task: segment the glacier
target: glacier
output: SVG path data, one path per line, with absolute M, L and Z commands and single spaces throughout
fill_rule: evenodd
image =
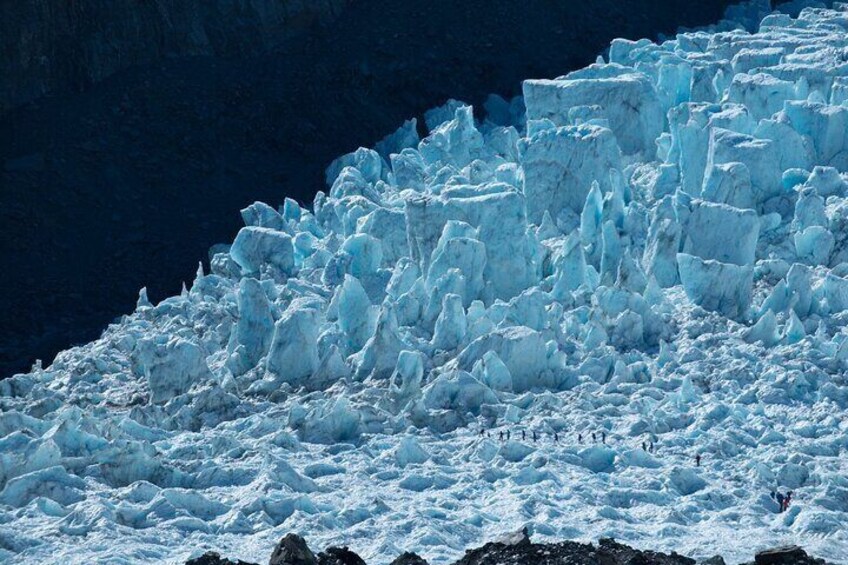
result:
M 136 310 L 108 327 L 98 340 L 60 353 L 52 364 L 0 381 L 0 560 L 7 562 L 177 562 L 209 550 L 256 561 L 286 532 L 300 532 L 319 545 L 348 545 L 370 561 L 387 562 L 408 549 L 445 564 L 469 546 L 525 526 L 539 539 L 613 537 L 639 547 L 742 560 L 754 549 L 794 542 L 831 561 L 848 561 L 848 89 L 848 4 L 789 3 L 781 14 L 756 1 L 731 8 L 726 20 L 708 29 L 683 31 L 658 43 L 618 39 L 595 64 L 554 79 L 527 80 L 520 98 L 489 97 L 481 117 L 455 99 L 425 114 L 425 137 L 412 119 L 380 142 L 336 159 L 311 207 L 287 199 L 279 209 L 258 202 L 241 211 L 245 224 L 230 245 L 213 247 L 208 274 L 201 269 L 183 293 L 153 305 L 142 288 Z M 791 509 L 781 514 L 768 493 L 777 488 L 796 492 Z

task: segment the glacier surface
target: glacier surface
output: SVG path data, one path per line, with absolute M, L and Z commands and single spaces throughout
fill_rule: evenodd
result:
M 362 148 L 333 162 L 311 209 L 288 199 L 279 209 L 258 202 L 241 212 L 246 225 L 182 294 L 152 305 L 142 289 L 136 311 L 110 326 L 99 340 L 61 353 L 53 364 L 0 382 L 0 561 L 174 562 L 212 548 L 233 557 L 259 561 L 283 534 L 295 530 L 319 545 L 344 544 L 381 563 L 411 549 L 444 564 L 469 546 L 527 525 L 539 539 L 615 537 L 636 546 L 741 560 L 757 548 L 793 542 L 835 562 L 848 559 L 848 6 L 817 7 L 795 2 L 772 15 L 756 2 L 732 8 L 727 20 L 707 30 L 685 31 L 663 42 L 615 40 L 607 59 L 554 80 L 529 80 L 515 101 L 490 97 L 482 121 L 457 100 L 427 113 L 424 139 L 412 119 L 371 149 Z M 795 491 L 793 506 L 782 514 L 768 494 L 775 488 Z

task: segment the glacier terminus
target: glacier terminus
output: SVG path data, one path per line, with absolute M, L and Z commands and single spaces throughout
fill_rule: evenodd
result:
M 258 561 L 287 532 L 299 532 L 319 545 L 346 544 L 368 559 L 384 563 L 411 549 L 435 563 L 449 563 L 467 547 L 525 526 L 540 540 L 616 538 L 636 547 L 674 551 L 700 559 L 717 554 L 740 561 L 757 549 L 791 542 L 835 563 L 848 561 L 848 5 L 788 4 L 785 14 L 754 2 L 732 8 L 724 22 L 660 41 L 616 39 L 595 64 L 556 78 L 524 81 L 523 95 L 509 101 L 492 94 L 480 111 L 454 100 L 426 113 L 422 129 L 413 118 L 378 143 L 339 158 L 327 169 L 327 187 L 309 207 L 288 198 L 279 208 L 258 202 L 241 211 L 245 224 L 230 244 L 213 247 L 210 273 L 201 268 L 182 294 L 152 305 L 142 288 L 136 310 L 108 327 L 98 340 L 60 353 L 53 364 L 0 381 L 0 562 L 179 562 L 205 549 Z M 793 503 L 782 512 L 771 491 L 793 491 Z

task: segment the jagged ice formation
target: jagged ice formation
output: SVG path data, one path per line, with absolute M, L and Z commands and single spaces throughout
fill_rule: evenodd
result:
M 375 146 L 341 157 L 327 170 L 329 192 L 317 194 L 311 211 L 288 199 L 279 210 L 259 202 L 242 211 L 246 225 L 230 246 L 214 248 L 211 273 L 199 272 L 189 291 L 153 306 L 142 291 L 136 312 L 109 327 L 98 341 L 61 353 L 52 366 L 0 381 L 0 558 L 8 562 L 63 559 L 146 561 L 183 558 L 202 545 L 245 559 L 257 559 L 283 532 L 300 531 L 324 545 L 344 542 L 369 559 L 386 560 L 411 549 L 440 564 L 480 539 L 527 524 L 538 537 L 588 539 L 611 535 L 634 545 L 742 559 L 756 548 L 794 540 L 829 560 L 848 560 L 848 381 L 848 8 L 806 8 L 797 19 L 778 13 L 764 16 L 755 34 L 731 25 L 685 33 L 663 42 L 615 40 L 606 60 L 554 80 L 526 80 L 522 99 L 489 98 L 482 122 L 455 100 L 426 114 L 427 137 L 419 140 L 413 120 Z M 795 504 L 781 515 L 767 493 L 775 487 L 796 491 Z M 608 445 L 588 443 L 589 433 L 603 430 Z M 539 441 L 518 440 L 520 430 L 539 433 Z M 761 8 L 755 3 L 735 15 L 749 18 Z M 643 440 L 657 443 L 653 455 L 640 449 Z M 495 435 L 508 428 L 512 439 L 500 443 Z

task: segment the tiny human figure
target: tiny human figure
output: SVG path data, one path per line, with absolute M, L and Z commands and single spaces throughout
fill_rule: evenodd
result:
M 596 433 L 594 432 L 593 431 L 591 435 L 592 438 L 592 442 L 595 443 L 596 443 Z
M 522 441 L 526 440 L 526 431 L 524 430 L 522 430 Z
M 480 431 L 479 432 L 480 437 L 484 437 L 485 433 L 486 433 L 484 428 L 481 427 Z
M 654 443 L 652 440 L 649 445 L 649 451 L 650 453 L 654 453 Z
M 697 468 L 698 467 L 700 467 L 701 462 L 701 458 L 700 454 L 696 454 L 695 459 Z
M 501 430 L 499 433 L 499 440 L 502 441 L 504 440 L 504 432 Z
M 647 445 L 645 441 L 642 442 L 642 447 L 643 451 L 647 451 Z
M 558 433 L 556 432 L 554 432 L 554 443 L 558 443 Z
M 578 443 L 582 444 L 583 442 L 583 440 L 582 433 L 579 433 L 578 436 Z
M 506 438 L 509 442 L 510 438 L 510 430 L 507 430 L 506 433 Z
M 605 431 L 602 431 L 602 443 L 605 444 L 606 444 L 606 435 Z
M 787 511 L 790 505 L 793 494 L 793 491 L 788 491 L 784 499 L 784 506 L 783 511 Z
M 782 513 L 784 510 L 784 506 L 785 498 L 783 494 L 779 491 L 777 491 L 775 497 L 779 507 L 779 513 Z
M 534 444 L 537 440 L 537 434 L 535 430 L 532 433 L 532 437 Z

